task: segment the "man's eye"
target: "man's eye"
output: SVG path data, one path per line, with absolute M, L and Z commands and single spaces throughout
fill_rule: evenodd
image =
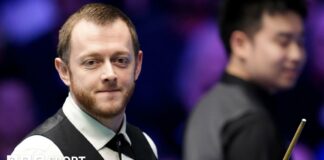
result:
M 97 63 L 97 62 L 93 60 L 89 60 L 88 62 L 87 60 L 85 64 L 88 65 L 93 65 Z
M 95 60 L 87 60 L 83 62 L 83 65 L 86 67 L 93 67 L 99 64 L 99 61 Z
M 286 48 L 290 43 L 289 41 L 280 41 L 279 43 L 282 47 Z
M 276 43 L 281 46 L 281 47 L 286 48 L 290 45 L 291 41 L 290 39 L 283 37 L 279 37 L 281 38 L 276 39 Z
M 117 63 L 123 64 L 127 64 L 128 63 L 128 59 L 126 58 L 118 58 L 117 61 Z
M 113 62 L 117 65 L 121 66 L 122 67 L 127 67 L 128 63 L 129 65 L 130 60 L 126 57 L 120 57 L 113 60 Z

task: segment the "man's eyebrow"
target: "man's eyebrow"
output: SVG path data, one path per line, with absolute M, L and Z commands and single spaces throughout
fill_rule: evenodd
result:
M 125 51 L 117 51 L 113 54 L 116 55 L 127 55 L 131 52 Z
M 292 32 L 280 32 L 275 36 L 277 37 L 281 37 L 289 39 L 296 39 L 294 38 L 298 39 L 302 37 L 304 37 L 304 32 L 300 33 L 301 34 L 296 34 Z
M 83 60 L 87 58 L 101 58 L 103 55 L 97 52 L 89 52 L 91 53 L 86 53 L 86 54 L 79 57 L 79 60 Z M 117 51 L 113 53 L 112 56 L 113 57 L 123 55 L 128 55 L 131 53 L 127 51 Z
M 99 53 L 95 52 L 92 52 L 88 53 L 79 57 L 80 60 L 84 60 L 86 58 L 100 58 L 101 56 Z

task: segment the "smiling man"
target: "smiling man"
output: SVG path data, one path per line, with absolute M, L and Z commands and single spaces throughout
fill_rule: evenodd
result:
M 282 144 L 281 138 L 275 123 L 273 115 L 274 106 L 272 95 L 280 91 L 292 88 L 295 84 L 301 72 L 305 62 L 306 57 L 303 43 L 304 31 L 303 22 L 306 15 L 306 6 L 304 0 L 224 0 L 222 6 L 220 22 L 221 34 L 223 42 L 228 53 L 229 61 L 227 65 L 226 70 L 220 82 L 212 88 L 198 104 L 189 119 L 186 130 L 184 150 L 184 156 L 186 160 L 196 160 L 200 159 L 219 160 L 277 160 L 283 158 L 283 149 L 285 148 Z
M 127 123 L 125 114 L 126 106 L 132 94 L 135 87 L 135 83 L 141 71 L 143 53 L 139 48 L 139 44 L 134 26 L 129 18 L 117 8 L 109 5 L 96 3 L 86 5 L 70 17 L 62 27 L 59 33 L 58 56 L 55 60 L 55 66 L 62 80 L 69 88 L 70 92 L 62 108 L 53 116 L 36 129 L 23 141 L 16 147 L 10 158 L 37 158 L 39 157 L 47 159 L 55 158 L 76 159 L 126 159 L 137 159 L 146 160 L 157 159 L 157 150 L 155 145 L 149 137 L 139 129 L 131 124 Z

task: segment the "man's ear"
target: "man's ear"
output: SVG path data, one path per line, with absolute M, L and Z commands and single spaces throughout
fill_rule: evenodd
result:
M 65 85 L 70 86 L 70 77 L 71 79 L 67 64 L 65 64 L 61 58 L 55 58 L 55 67 L 57 71 L 58 72 L 61 79 L 64 83 Z
M 138 55 L 137 53 L 136 61 L 135 66 L 136 64 L 135 69 L 135 80 L 137 80 L 139 76 L 141 71 L 143 58 L 143 54 L 142 50 L 139 50 Z
M 246 33 L 242 31 L 234 31 L 231 36 L 230 39 L 230 44 L 232 51 L 231 56 L 235 56 L 240 59 L 242 59 L 244 60 L 248 55 L 250 53 L 251 43 L 250 39 Z

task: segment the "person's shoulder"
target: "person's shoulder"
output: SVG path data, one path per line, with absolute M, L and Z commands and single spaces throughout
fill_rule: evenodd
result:
M 195 107 L 194 112 L 199 112 L 200 114 L 204 113 L 205 114 L 210 114 L 222 117 L 227 117 L 228 119 L 232 119 L 236 117 L 238 117 L 245 114 L 246 112 L 250 112 L 254 108 L 253 106 L 255 105 L 253 101 L 245 91 L 243 87 L 239 85 L 235 84 L 220 82 L 219 83 L 209 90 L 206 94 L 202 96 L 200 100 Z
M 240 97 L 244 96 L 243 92 L 241 88 L 242 87 L 238 87 L 235 85 L 228 84 L 223 82 L 220 82 L 216 84 L 206 92 L 202 95 L 200 100 L 197 104 L 197 106 L 208 106 L 212 107 L 216 105 L 225 105 L 233 103 L 238 103 L 240 99 Z
M 252 112 L 256 112 L 253 109 L 254 103 L 248 97 L 244 92 L 241 86 L 221 82 L 216 85 L 204 95 L 194 108 L 190 115 L 189 120 L 189 125 L 194 127 L 194 131 L 198 128 L 214 128 L 214 130 L 219 130 L 229 123 L 232 122 L 236 122 L 236 120 Z M 263 118 L 261 117 L 255 117 L 259 115 L 253 115 L 249 118 L 254 119 Z
M 46 159 L 51 158 L 55 158 L 57 157 L 62 158 L 64 157 L 62 153 L 58 147 L 49 139 L 43 136 L 39 135 L 34 135 L 25 139 L 19 144 L 16 147 L 10 156 L 14 158 L 34 158 L 34 159 L 41 158 Z
M 237 112 L 242 113 L 245 108 L 240 106 L 245 103 L 244 94 L 240 94 L 242 92 L 239 87 L 233 86 L 232 85 L 221 82 L 220 82 L 216 85 L 215 85 L 203 95 L 201 97 L 197 104 L 195 106 L 193 112 L 194 114 L 205 115 L 209 115 L 210 114 L 214 116 L 229 117 L 231 117 L 231 114 L 238 114 Z M 242 104 L 240 105 L 237 104 Z
M 60 109 L 57 113 L 47 119 L 41 124 L 30 133 L 29 135 L 36 135 L 40 134 L 42 135 L 52 131 L 55 129 L 59 129 L 56 127 L 60 127 L 62 124 L 62 122 L 66 122 L 67 118 L 63 115 L 63 111 Z

